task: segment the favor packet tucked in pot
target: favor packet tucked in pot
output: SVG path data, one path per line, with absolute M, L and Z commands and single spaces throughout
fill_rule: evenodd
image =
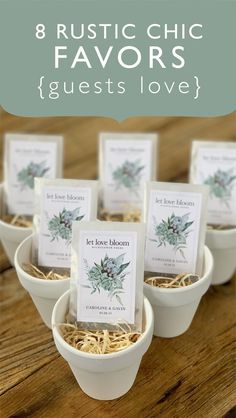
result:
M 34 242 L 34 260 L 37 265 L 42 267 L 65 268 L 70 268 L 71 262 L 71 253 L 72 225 L 75 220 L 81 222 L 95 220 L 97 215 L 97 202 L 98 190 L 97 181 L 89 180 L 79 180 L 59 179 L 51 180 L 35 178 L 35 206 L 34 227 L 35 231 Z
M 80 329 L 106 329 L 111 331 L 119 329 L 117 324 L 129 324 L 131 330 L 141 331 L 142 327 L 143 292 L 144 260 L 143 261 L 145 228 L 144 224 L 112 222 L 74 222 L 73 226 L 72 243 L 71 286 L 69 321 L 77 324 Z
M 204 186 L 174 183 L 150 182 L 146 184 L 146 198 L 145 217 L 147 224 L 146 244 L 145 255 L 145 271 L 166 274 L 192 273 L 201 276 L 202 272 L 206 225 L 207 207 L 208 187 Z
M 45 135 L 21 134 L 5 134 L 4 161 L 4 212 L 11 215 L 21 215 L 32 216 L 34 212 L 34 177 L 53 178 L 62 177 L 63 151 L 63 137 L 59 136 Z
M 192 142 L 192 150 L 190 176 L 190 182 L 196 184 L 204 184 L 209 186 L 209 190 L 208 213 L 207 220 L 209 224 L 218 225 L 236 225 L 236 142 L 202 141 L 198 140 Z
M 110 213 L 123 213 L 129 211 L 134 211 L 141 210 L 142 206 L 144 191 L 144 182 L 156 179 L 156 168 L 158 135 L 154 133 L 101 133 L 99 140 L 99 176 L 101 191 L 101 206 Z

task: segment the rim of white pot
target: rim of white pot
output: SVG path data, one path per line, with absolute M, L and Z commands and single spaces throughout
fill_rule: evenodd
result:
M 64 283 L 71 279 L 69 277 L 65 279 L 55 280 L 46 280 L 32 276 L 24 270 L 19 261 L 18 262 L 19 253 L 26 243 L 30 240 L 32 241 L 34 234 L 31 234 L 31 235 L 24 239 L 17 249 L 14 258 L 14 264 L 18 273 L 24 276 L 24 278 L 33 283 L 36 283 L 43 286 L 48 285 L 46 286 L 52 287 L 59 283 Z
M 32 227 L 26 227 L 13 225 L 0 219 L 0 224 L 3 224 L 5 228 L 6 228 L 16 231 L 28 230 L 32 230 Z
M 207 229 L 207 234 L 212 235 L 218 235 L 220 233 L 221 236 L 224 237 L 228 237 L 226 236 L 233 234 L 231 233 L 236 233 L 236 226 L 234 226 L 231 228 L 222 230 L 212 229 Z
M 143 306 L 144 308 L 144 312 L 147 313 L 146 319 L 148 316 L 149 320 L 146 324 L 145 329 L 140 338 L 133 345 L 126 348 L 118 352 L 106 354 L 101 354 L 87 353 L 79 350 L 73 347 L 65 341 L 58 329 L 58 325 L 55 322 L 55 318 L 56 312 L 58 307 L 64 299 L 67 299 L 67 306 L 68 302 L 70 290 L 68 290 L 59 298 L 54 307 L 52 315 L 52 329 L 55 339 L 68 351 L 83 358 L 94 360 L 100 359 L 103 360 L 122 357 L 126 353 L 136 351 L 139 346 L 143 344 L 143 339 L 147 336 L 154 321 L 154 316 L 152 308 L 150 303 L 148 299 L 144 296 L 144 302 Z
M 155 292 L 164 294 L 183 293 L 187 292 L 191 289 L 194 289 L 200 286 L 206 281 L 208 280 L 208 277 L 213 267 L 214 263 L 213 255 L 212 254 L 208 247 L 205 244 L 204 249 L 204 261 L 206 257 L 207 258 L 209 259 L 209 268 L 205 271 L 204 271 L 203 275 L 199 280 L 192 284 L 187 286 L 176 288 L 162 288 L 150 285 L 150 284 L 144 282 L 144 286 L 147 288 L 151 289 Z

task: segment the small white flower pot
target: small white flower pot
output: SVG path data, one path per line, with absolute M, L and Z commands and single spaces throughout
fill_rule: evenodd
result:
M 70 346 L 63 338 L 56 324 L 64 323 L 69 303 L 69 292 L 66 292 L 58 301 L 54 308 L 52 318 L 52 326 L 54 339 L 57 349 L 62 356 L 68 363 L 81 389 L 89 396 L 95 399 L 102 400 L 111 400 L 119 397 L 127 393 L 132 386 L 136 377 L 142 357 L 147 350 L 151 342 L 153 333 L 153 313 L 152 308 L 148 300 L 144 298 L 144 312 L 145 330 L 142 336 L 134 345 L 117 353 L 105 354 L 94 354 L 82 352 Z
M 224 283 L 231 279 L 233 275 L 236 268 L 236 228 L 225 230 L 207 230 L 206 241 L 207 246 L 209 247 L 213 255 L 214 259 L 214 266 L 212 282 L 213 285 L 219 285 Z
M 170 338 L 178 336 L 184 333 L 189 327 L 191 323 L 202 297 L 208 289 L 211 283 L 213 267 L 213 257 L 209 249 L 205 245 L 204 256 L 204 264 L 203 275 L 200 280 L 193 284 L 185 287 L 168 289 L 155 287 L 144 283 L 144 294 L 149 299 L 154 311 L 154 335 L 159 337 Z
M 32 228 L 24 227 L 18 227 L 10 224 L 1 220 L 3 203 L 3 186 L 1 183 L 0 186 L 0 237 L 2 245 L 11 264 L 14 265 L 14 256 L 17 248 L 22 241 L 27 237 L 32 234 Z
M 22 267 L 24 263 L 31 263 L 32 239 L 32 235 L 22 242 L 18 248 L 15 255 L 15 266 L 18 277 L 22 285 L 29 293 L 42 319 L 47 326 L 51 329 L 51 320 L 53 308 L 55 304 L 58 299 L 63 293 L 69 289 L 70 283 L 70 279 L 56 280 L 45 280 L 33 277 L 24 271 Z

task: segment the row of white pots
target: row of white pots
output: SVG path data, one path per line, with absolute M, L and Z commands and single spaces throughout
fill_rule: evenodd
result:
M 231 228 L 233 229 L 218 231 L 220 230 L 207 230 L 206 239 L 206 244 L 213 254 L 214 260 L 214 268 L 212 280 L 212 284 L 215 285 L 222 284 L 230 280 L 236 268 L 236 228 Z M 3 185 L 0 184 L 0 238 L 4 249 L 12 265 L 14 265 L 14 256 L 17 248 L 24 239 L 32 234 L 32 228 L 24 228 L 11 225 L 1 220 L 1 212 L 3 197 Z
M 65 322 L 69 301 L 69 280 L 53 281 L 46 281 L 32 277 L 23 270 L 23 263 L 30 263 L 33 239 L 31 235 L 19 245 L 15 257 L 15 266 L 21 284 L 30 294 L 42 319 L 48 327 L 52 327 L 54 340 L 58 351 L 68 363 L 81 389 L 88 395 L 96 399 L 105 400 L 114 399 L 123 395 L 131 388 L 137 374 L 142 357 L 147 350 L 151 342 L 153 334 L 162 337 L 174 337 L 181 334 L 187 330 L 192 321 L 202 296 L 210 286 L 213 266 L 213 259 L 210 250 L 205 246 L 204 261 L 204 270 L 202 279 L 189 287 L 178 289 L 160 289 L 145 284 L 144 293 L 148 298 L 144 297 L 144 331 L 140 339 L 132 346 L 120 352 L 107 355 L 98 355 L 80 352 L 65 342 L 57 325 Z
M 204 268 L 202 278 L 191 286 L 185 287 L 178 289 L 167 289 L 159 288 L 144 284 L 144 294 L 149 300 L 154 310 L 155 322 L 154 335 L 162 337 L 174 337 L 183 333 L 189 328 L 202 296 L 207 290 L 211 283 L 213 267 L 213 258 L 211 253 L 207 247 L 205 247 L 204 258 Z M 28 291 L 34 302 L 38 311 L 46 325 L 51 328 L 51 318 L 53 309 L 56 302 L 61 295 L 69 289 L 70 283 L 68 279 L 54 281 L 38 279 L 30 275 L 24 271 L 23 265 L 29 263 L 31 259 L 31 255 L 33 238 L 30 236 L 23 241 L 19 246 L 15 255 L 15 266 L 20 281 L 23 287 Z
M 144 291 L 145 297 L 144 306 L 145 330 L 140 340 L 131 347 L 121 352 L 108 355 L 93 355 L 76 350 L 64 341 L 56 324 L 64 322 L 68 307 L 69 293 L 68 289 L 70 284 L 68 279 L 57 281 L 46 281 L 32 277 L 24 271 L 22 267 L 24 263 L 29 263 L 31 259 L 32 243 L 32 236 L 28 237 L 18 246 L 27 231 L 26 237 L 33 232 L 28 228 L 17 228 L 19 232 L 16 243 L 16 235 L 8 233 L 8 229 L 14 231 L 15 227 L 0 221 L 0 235 L 9 256 L 13 263 L 15 249 L 18 247 L 15 254 L 15 265 L 19 279 L 22 285 L 30 294 L 42 319 L 48 327 L 52 326 L 55 343 L 59 352 L 68 363 L 76 379 L 84 392 L 93 398 L 110 400 L 121 396 L 129 390 L 134 381 L 143 355 L 150 345 L 154 328 L 154 335 L 165 337 L 174 337 L 183 333 L 188 329 L 192 321 L 202 296 L 207 290 L 211 283 L 213 267 L 213 258 L 209 249 L 205 246 L 203 276 L 199 281 L 189 287 L 178 289 L 161 289 L 144 284 Z M 208 237 L 210 244 L 217 243 L 221 250 L 228 254 L 227 241 L 231 246 L 231 258 L 222 260 L 217 259 L 216 262 L 226 268 L 227 276 L 226 280 L 230 278 L 236 266 L 235 258 L 236 252 L 235 241 L 229 231 L 209 231 Z M 220 233 L 225 238 L 214 240 Z M 222 281 L 222 268 L 219 275 L 219 280 Z

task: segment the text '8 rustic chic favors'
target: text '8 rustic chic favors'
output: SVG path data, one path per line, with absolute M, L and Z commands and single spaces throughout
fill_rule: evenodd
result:
M 34 226 L 36 231 L 35 240 L 35 257 L 38 265 L 46 267 L 70 268 L 71 262 L 71 251 L 72 225 L 74 221 L 86 221 L 95 220 L 97 215 L 97 197 L 98 189 L 96 181 L 60 179 L 50 180 L 35 178 L 35 207 Z
M 148 182 L 146 189 L 146 200 L 147 204 L 145 216 L 147 223 L 146 250 L 145 251 L 145 271 L 170 274 L 189 273 L 201 275 L 202 271 L 204 244 L 205 240 L 206 219 L 208 188 L 204 186 L 197 186 L 186 184 L 177 184 L 154 182 Z
M 34 212 L 34 177 L 54 178 L 62 176 L 63 146 L 63 138 L 60 136 L 40 135 L 18 134 L 5 134 L 5 141 L 4 166 L 4 198 L 6 207 L 5 211 L 9 214 L 27 215 L 32 216 Z
M 141 223 L 97 222 L 90 222 L 82 223 L 77 222 L 73 223 L 72 246 L 71 287 L 70 312 L 70 320 L 77 321 L 79 327 L 86 329 L 100 329 L 117 330 L 117 324 L 129 324 L 132 330 L 141 331 L 142 327 L 143 287 L 144 265 L 143 255 L 144 251 L 145 226 Z
M 222 225 L 236 225 L 236 143 L 230 142 L 198 141 L 193 141 L 192 148 L 192 152 L 190 176 L 190 182 L 196 184 L 204 184 L 209 186 L 208 215 L 207 220 L 209 224 Z
M 132 210 L 141 210 L 144 190 L 144 182 L 156 179 L 157 142 L 158 138 L 157 134 L 135 133 L 100 133 L 99 154 L 99 175 L 102 191 L 101 204 L 104 209 L 109 212 L 123 213 Z

